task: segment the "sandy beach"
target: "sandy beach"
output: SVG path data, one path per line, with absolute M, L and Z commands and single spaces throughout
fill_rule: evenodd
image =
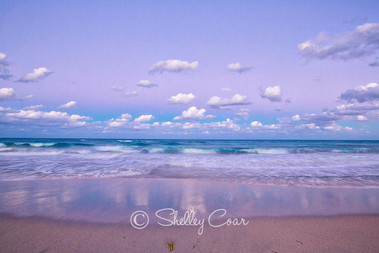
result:
M 0 181 L 0 238 L 1 252 L 170 252 L 167 243 L 174 242 L 174 252 L 344 252 L 377 252 L 379 248 L 379 211 L 378 188 L 273 186 L 214 180 L 176 179 L 129 178 L 125 179 L 32 180 Z M 135 211 L 142 211 L 151 218 L 147 223 L 144 215 L 132 220 Z M 199 231 L 201 225 L 188 216 L 204 221 L 201 235 Z M 142 230 L 132 227 L 146 224 Z M 238 223 L 226 224 L 228 218 Z M 177 210 L 177 217 L 172 214 Z
M 66 222 L 43 218 L 17 218 L 2 214 L 0 221 L 0 252 L 169 252 L 168 247 L 164 244 L 174 240 L 174 252 L 265 252 L 269 253 L 302 252 L 378 252 L 379 246 L 379 216 L 361 216 L 303 217 L 263 218 L 251 218 L 249 224 L 243 227 L 228 227 L 208 229 L 200 237 L 197 233 L 196 228 L 185 227 L 177 228 L 170 228 L 154 226 L 144 230 L 135 230 L 129 226 L 113 224 L 103 225 L 78 222 Z

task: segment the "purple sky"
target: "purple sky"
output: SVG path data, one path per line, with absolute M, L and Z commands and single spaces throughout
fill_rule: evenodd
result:
M 379 1 L 291 1 L 286 3 L 274 1 L 219 1 L 212 3 L 201 1 L 61 1 L 5 1 L 0 3 L 0 137 L 184 138 L 209 138 L 356 139 L 378 139 L 379 98 Z

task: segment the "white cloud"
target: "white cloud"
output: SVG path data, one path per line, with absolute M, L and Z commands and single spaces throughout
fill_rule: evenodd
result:
M 221 99 L 220 97 L 216 96 L 211 97 L 208 101 L 207 104 L 207 105 L 221 109 L 225 109 L 229 106 L 238 105 L 244 105 L 249 104 L 251 103 L 247 101 L 247 97 L 239 94 L 236 94 L 229 99 Z
M 269 125 L 263 125 L 263 128 L 271 130 L 280 129 L 280 125 L 276 124 L 271 124 Z
M 207 119 L 211 119 L 215 117 L 216 116 L 210 115 L 205 115 L 203 114 L 207 111 L 204 109 L 197 109 L 194 105 L 187 110 L 188 111 L 183 111 L 181 116 L 178 116 L 173 119 L 175 120 L 192 119 L 202 119 L 200 120 Z
M 238 62 L 234 63 L 230 63 L 227 67 L 227 68 L 229 71 L 241 73 L 249 71 L 253 68 L 252 67 L 244 66 L 240 66 L 242 65 Z
M 240 108 L 240 111 L 234 114 L 238 117 L 244 117 L 242 118 L 247 119 L 249 115 L 250 110 L 246 108 L 242 108 L 241 110 Z
M 155 122 L 152 124 L 143 123 L 149 121 L 150 121 L 154 119 L 154 115 L 142 115 L 134 120 L 135 121 L 131 121 L 132 117 L 133 116 L 128 113 L 124 113 L 126 114 L 122 114 L 119 118 L 115 119 L 113 118 L 107 121 L 106 122 L 107 126 L 105 129 L 107 132 L 109 128 L 121 128 L 140 130 L 146 130 L 151 128 L 152 127 L 157 127 L 159 126 L 159 122 Z
M 9 64 L 6 59 L 7 57 L 7 55 L 3 53 L 0 53 L 0 79 L 7 80 L 9 80 L 12 76 L 13 75 L 9 74 L 9 70 L 6 68 Z
M 162 122 L 161 126 L 171 131 L 172 129 L 185 130 L 194 130 L 198 132 L 199 133 L 208 133 L 209 135 L 209 130 L 212 129 L 221 133 L 240 131 L 241 130 L 241 126 L 237 124 L 232 120 L 228 118 L 226 120 L 219 122 L 207 122 L 203 123 L 191 121 L 183 122 L 185 123 L 175 122 L 176 123 L 170 122 Z
M 47 76 L 52 73 L 51 71 L 44 67 L 42 67 L 40 68 L 34 69 L 32 73 L 27 74 L 22 78 L 19 80 L 17 81 L 20 82 L 33 82 L 38 80 L 42 78 Z
M 325 130 L 330 131 L 350 131 L 353 129 L 350 127 L 343 127 L 339 125 L 335 124 L 331 124 L 333 125 L 329 125 L 322 128 Z
M 118 86 L 112 86 L 111 90 L 112 89 L 114 91 L 119 92 L 123 90 L 125 88 Z
M 190 63 L 186 61 L 176 60 L 168 60 L 164 61 L 160 61 L 152 65 L 152 66 L 149 71 L 149 73 L 155 73 L 157 72 L 162 73 L 167 71 L 168 72 L 177 72 L 175 73 L 181 72 L 185 72 L 189 70 L 193 70 L 197 68 L 198 66 L 198 62 L 196 61 Z
M 22 100 L 26 100 L 31 98 L 35 96 L 33 95 L 27 95 L 27 96 L 21 99 Z
M 0 52 L 0 61 L 1 63 L 4 59 L 5 61 L 6 55 L 6 54 Z
M 251 121 L 251 125 L 250 123 L 251 127 L 256 128 L 260 128 L 264 125 L 260 122 L 258 121 L 253 121 L 252 123 Z
M 379 84 L 375 83 L 368 83 L 370 84 L 358 86 L 354 89 L 347 90 L 341 94 L 340 99 L 343 100 L 350 102 L 358 101 L 360 103 L 364 102 L 369 101 L 379 100 Z
M 123 126 L 129 122 L 132 117 L 130 114 L 126 113 L 124 114 L 122 114 L 120 118 L 114 119 L 113 118 L 107 122 L 108 126 L 113 127 L 119 127 Z
M 295 129 L 306 129 L 315 130 L 319 130 L 320 128 L 320 127 L 313 123 L 309 123 L 307 124 L 303 124 L 295 126 Z
M 171 126 L 175 123 L 171 122 L 162 122 L 161 125 L 165 127 L 167 126 Z
M 362 115 L 357 115 L 357 120 L 360 121 L 368 121 L 368 118 L 366 116 Z
M 146 122 L 151 120 L 155 118 L 154 117 L 153 115 L 142 115 L 134 120 L 136 121 L 134 122 Z
M 181 128 L 186 130 L 189 129 L 198 129 L 202 127 L 202 125 L 200 123 L 196 122 L 186 122 L 180 126 Z
M 297 115 L 292 116 L 291 120 L 292 118 L 292 121 L 300 121 L 301 119 L 300 115 L 297 114 Z
M 272 102 L 280 102 L 282 100 L 281 95 L 281 90 L 280 86 L 270 86 L 266 88 L 261 95 L 262 98 L 266 98 L 270 100 Z
M 2 101 L 9 100 L 14 98 L 16 94 L 14 90 L 12 89 L 14 88 L 1 88 L 0 91 L 0 101 Z
M 152 125 L 148 124 L 136 124 L 138 125 L 133 125 L 133 129 L 145 130 L 150 129 Z
M 169 103 L 178 104 L 188 104 L 192 102 L 192 100 L 196 97 L 191 93 L 187 94 L 181 93 L 179 93 L 175 96 L 173 96 L 169 99 L 168 100 Z
M 32 106 L 24 107 L 23 110 L 38 110 L 44 107 L 42 106 L 44 105 L 30 105 Z
M 10 64 L 6 61 L 6 54 L 0 52 L 0 79 L 7 80 L 9 80 L 12 76 L 13 75 L 9 74 L 9 70 L 5 68 Z
M 272 130 L 276 130 L 281 128 L 282 127 L 278 124 L 263 125 L 261 122 L 257 121 L 252 121 L 254 122 L 251 122 L 250 126 L 252 127 L 250 128 L 257 129 L 261 129 Z
M 349 121 L 366 121 L 375 120 L 379 119 L 379 101 L 371 100 L 369 101 L 365 101 L 361 103 L 355 102 L 343 104 L 339 105 L 332 109 L 326 109 L 321 113 L 315 113 L 305 114 L 301 116 L 299 115 L 292 116 L 288 121 L 282 121 L 287 123 L 286 126 L 289 127 L 293 127 L 296 129 L 308 129 L 312 130 L 333 131 L 337 132 L 344 131 L 350 131 L 353 129 L 350 127 L 343 127 L 337 124 L 340 121 L 346 122 Z M 365 90 L 369 91 L 372 85 L 368 85 L 364 86 L 360 86 L 358 90 Z M 290 121 L 294 122 L 302 120 L 305 124 L 296 125 L 291 123 Z
M 219 122 L 206 123 L 205 126 L 218 129 L 226 129 L 236 131 L 240 131 L 241 128 L 240 127 L 238 124 L 234 123 L 234 121 L 228 118 L 225 121 Z
M 354 31 L 345 33 L 338 35 L 329 36 L 325 33 L 321 33 L 313 40 L 306 41 L 298 45 L 298 49 L 304 56 L 309 58 L 324 59 L 329 58 L 333 59 L 346 60 L 375 54 L 379 47 L 379 23 L 367 23 L 357 27 Z
M 328 110 L 321 113 L 316 114 L 314 113 L 309 114 L 305 114 L 301 116 L 301 120 L 309 124 L 310 123 L 314 123 L 319 126 L 325 126 L 335 122 L 343 118 L 342 117 L 342 116 L 332 111 Z
M 127 113 L 125 113 L 121 115 L 122 120 L 123 119 L 129 120 L 133 117 L 129 114 Z
M 33 123 L 36 125 L 46 125 L 66 127 L 69 126 L 74 126 L 74 127 L 87 125 L 89 123 L 85 122 L 92 119 L 86 116 L 82 116 L 74 114 L 70 115 L 66 112 L 52 111 L 49 112 L 33 110 L 17 110 L 17 111 L 5 113 L 8 121 L 17 121 Z
M 59 107 L 59 108 L 68 109 L 69 109 L 75 106 L 76 104 L 76 102 L 74 101 L 69 101 L 71 102 L 67 102 L 67 103 L 60 106 Z
M 151 88 L 159 85 L 155 84 L 148 80 L 140 80 L 137 84 L 137 86 L 145 88 Z
M 221 88 L 221 91 L 224 92 L 231 92 L 232 90 L 233 89 L 226 87 Z
M 13 88 L 0 88 L 0 101 L 12 100 L 23 101 L 27 100 L 33 97 L 33 95 L 28 95 L 22 98 L 17 97 L 15 92 Z
M 13 110 L 9 107 L 5 108 L 0 106 L 0 111 L 1 113 L 6 112 L 10 112 Z
M 88 117 L 76 115 L 75 114 L 71 115 L 68 115 L 67 112 L 52 111 L 48 112 L 43 111 L 27 110 L 21 110 L 15 113 L 9 113 L 6 115 L 13 117 L 23 119 L 41 119 L 43 118 L 52 119 L 69 118 L 73 120 L 82 120 L 89 119 Z
M 341 120 L 352 120 L 351 116 L 363 115 L 367 117 L 369 119 L 379 119 L 379 106 L 379 101 L 377 100 L 370 100 L 372 101 L 368 101 L 360 103 L 356 102 L 352 103 L 344 104 L 338 106 L 334 109 L 328 111 L 329 114 L 334 115 L 336 119 Z
M 126 97 L 130 97 L 139 95 L 138 94 L 138 92 L 137 91 L 133 91 L 131 92 L 127 92 L 123 95 Z

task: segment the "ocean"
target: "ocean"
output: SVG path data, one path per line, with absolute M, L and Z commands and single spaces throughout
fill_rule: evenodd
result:
M 307 140 L 187 140 L 97 139 L 39 139 L 1 138 L 0 143 L 0 180 L 12 180 L 72 178 L 192 178 L 219 179 L 229 181 L 237 181 L 268 185 L 334 186 L 379 186 L 379 141 L 319 141 Z

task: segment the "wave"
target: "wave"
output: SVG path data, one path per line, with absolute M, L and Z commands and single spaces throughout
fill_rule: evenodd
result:
M 102 145 L 98 146 L 91 144 L 63 143 L 0 143 L 0 152 L 23 152 L 29 149 L 41 150 L 50 149 L 63 149 L 67 150 L 66 153 L 81 153 L 80 150 L 87 150 L 84 152 L 102 152 L 125 153 L 139 153 L 162 154 L 189 154 L 208 155 L 212 154 L 227 155 L 255 155 L 253 154 L 267 155 L 300 154 L 329 153 L 354 154 L 375 154 L 379 153 L 379 149 L 371 148 L 339 149 L 300 148 L 299 149 L 293 148 L 240 148 L 242 147 L 234 148 L 210 148 L 188 147 L 167 146 L 165 147 L 128 146 L 122 145 Z
M 289 150 L 281 148 L 269 148 L 267 149 L 255 149 L 257 152 L 257 154 L 287 154 Z
M 211 148 L 173 147 L 153 147 L 151 148 L 144 148 L 140 149 L 136 148 L 135 151 L 143 153 L 150 153 L 173 154 L 219 154 L 223 155 L 238 154 L 259 154 L 270 155 L 293 154 L 300 154 L 323 153 L 379 153 L 379 149 L 362 148 L 360 149 L 338 149 L 340 150 L 332 149 L 334 150 L 326 149 L 315 149 L 307 148 L 309 149 L 279 148 Z
M 116 153 L 114 154 L 127 153 L 160 154 L 168 154 L 203 155 L 283 155 L 287 154 L 294 155 L 298 154 L 331 153 L 354 154 L 379 153 L 379 142 L 375 141 L 249 141 L 227 140 L 146 140 L 120 139 L 55 139 L 0 139 L 0 152 L 5 153 L 12 153 L 23 152 L 29 149 L 38 150 L 61 149 L 68 154 L 80 154 L 79 150 L 87 150 L 83 153 Z
M 211 149 L 207 149 L 191 148 L 186 148 L 181 151 L 185 154 L 212 154 L 216 153 L 216 151 Z
M 28 150 L 22 151 L 17 150 L 15 153 L 15 149 L 11 148 L 10 147 L 9 150 L 4 150 L 0 149 L 0 155 L 15 156 L 46 156 L 59 155 L 64 154 L 64 151 L 32 151 Z M 6 147 L 5 149 L 7 149 Z
M 53 147 L 54 148 L 65 148 L 75 146 L 86 146 L 86 147 L 90 146 L 94 146 L 94 144 L 86 143 L 79 143 L 59 142 L 58 143 L 52 142 L 2 142 L 4 143 L 0 143 L 0 147 L 22 147 L 43 148 Z
M 301 148 L 299 149 L 290 149 L 289 148 L 288 153 L 297 154 L 316 153 L 379 153 L 379 149 L 375 148 L 355 148 L 351 149 L 347 148 L 343 149 L 331 149 L 327 148 L 323 149 L 317 148 Z
M 56 143 L 29 143 L 29 145 L 33 147 L 38 147 L 36 148 L 41 147 L 50 147 L 56 145 Z
M 7 147 L 3 146 L 5 147 L 0 147 L 0 153 L 3 152 L 9 152 L 15 150 L 11 147 Z
M 135 152 L 134 150 L 125 148 L 125 147 L 119 145 L 115 146 L 114 146 L 108 145 L 110 146 L 97 146 L 96 149 L 97 151 L 106 152 L 124 153 L 131 153 Z

